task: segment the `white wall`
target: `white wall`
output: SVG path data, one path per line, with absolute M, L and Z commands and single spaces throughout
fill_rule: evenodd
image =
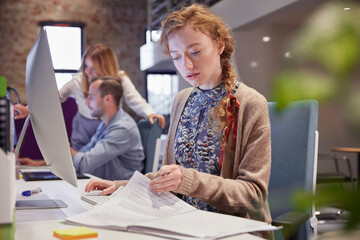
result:
M 281 9 L 294 3 L 300 0 L 222 0 L 216 4 L 211 7 L 211 11 L 220 16 L 226 21 L 230 28 L 234 30 L 238 28 L 246 25 L 258 20 L 258 19 L 275 12 Z

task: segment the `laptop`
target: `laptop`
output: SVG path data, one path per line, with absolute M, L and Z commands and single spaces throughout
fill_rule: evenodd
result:
M 51 172 L 49 171 L 41 171 L 37 172 L 22 172 L 23 179 L 26 181 L 35 181 L 52 180 L 61 180 L 60 178 Z M 78 179 L 89 179 L 90 177 L 78 172 L 76 172 L 77 178 Z

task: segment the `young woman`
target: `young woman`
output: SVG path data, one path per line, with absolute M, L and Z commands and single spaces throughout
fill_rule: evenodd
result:
M 108 46 L 101 44 L 96 44 L 88 49 L 84 54 L 81 68 L 81 72 L 74 75 L 72 79 L 68 82 L 59 90 L 60 99 L 63 103 L 70 95 L 76 99 L 78 111 L 74 118 L 72 124 L 72 129 L 71 142 L 72 146 L 75 150 L 79 150 L 82 146 L 86 145 L 94 134 L 100 121 L 98 119 L 91 117 L 90 111 L 85 104 L 90 80 L 95 77 L 100 76 L 117 76 L 122 79 L 123 97 L 128 106 L 136 113 L 144 118 L 148 118 L 152 124 L 155 118 L 159 119 L 159 123 L 163 128 L 165 125 L 165 120 L 163 116 L 155 114 L 151 106 L 141 96 L 126 73 L 118 68 L 118 62 L 115 54 Z M 15 118 L 27 117 L 28 113 L 27 107 L 25 107 L 18 104 L 14 106 L 16 113 L 16 111 L 21 114 Z
M 171 121 L 162 168 L 156 173 L 146 175 L 151 178 L 150 187 L 154 192 L 162 192 L 171 191 L 181 195 L 183 200 L 202 210 L 218 212 L 264 221 L 271 223 L 271 218 L 267 201 L 267 191 L 270 174 L 271 155 L 270 126 L 266 99 L 253 89 L 236 80 L 230 61 L 230 57 L 234 51 L 233 40 L 225 24 L 216 16 L 209 12 L 206 7 L 196 4 L 171 13 L 163 22 L 160 43 L 167 54 L 172 58 L 177 69 L 180 73 L 193 87 L 179 92 L 175 98 L 171 115 Z M 122 181 L 112 181 L 91 180 L 84 190 L 104 189 L 103 194 L 111 193 L 119 186 L 126 183 Z M 267 233 L 262 234 L 267 237 Z

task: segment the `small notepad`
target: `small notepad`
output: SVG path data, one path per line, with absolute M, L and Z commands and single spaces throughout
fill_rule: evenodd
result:
M 67 240 L 77 239 L 90 238 L 94 238 L 98 236 L 98 233 L 86 227 L 79 227 L 75 228 L 72 228 L 55 230 L 53 231 L 53 235 L 56 237 L 60 239 Z

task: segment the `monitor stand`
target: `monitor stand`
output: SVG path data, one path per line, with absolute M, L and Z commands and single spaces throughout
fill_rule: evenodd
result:
M 22 145 L 26 132 L 31 116 L 31 114 L 29 114 L 26 119 L 23 126 L 18 140 L 14 151 L 16 159 L 16 165 L 18 168 L 19 162 L 19 155 Z M 18 180 L 18 175 L 17 178 Z
M 18 140 L 16 146 L 14 150 L 14 152 L 16 159 L 16 179 L 19 179 L 19 170 L 24 168 L 30 168 L 27 166 L 20 166 L 20 161 L 19 157 L 20 153 L 26 133 L 28 125 L 32 117 L 32 114 L 29 114 L 26 119 L 23 126 Z M 44 166 L 41 166 L 41 168 L 48 169 L 50 169 L 51 164 L 48 164 Z M 32 166 L 31 168 L 33 168 Z

